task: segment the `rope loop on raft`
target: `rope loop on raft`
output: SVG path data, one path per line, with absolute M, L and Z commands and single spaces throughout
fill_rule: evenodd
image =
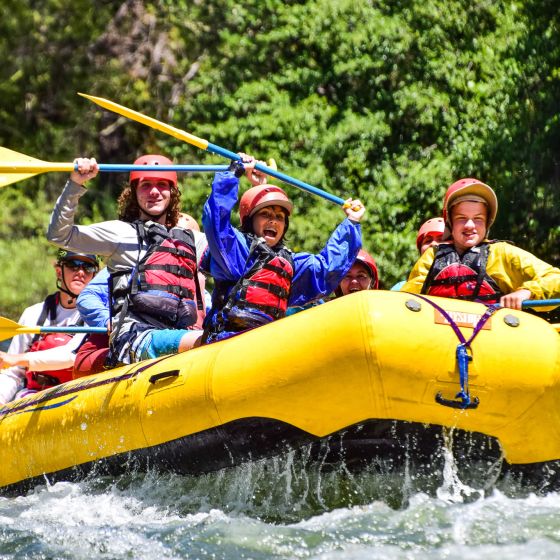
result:
M 497 303 L 487 306 L 487 309 L 474 327 L 473 332 L 468 341 L 463 335 L 457 324 L 446 310 L 431 300 L 419 294 L 412 294 L 428 303 L 441 313 L 452 328 L 460 342 L 457 347 L 456 352 L 456 356 L 459 372 L 460 390 L 455 396 L 455 400 L 444 398 L 441 393 L 437 393 L 435 399 L 439 404 L 453 408 L 462 409 L 474 409 L 478 407 L 479 401 L 478 397 L 471 398 L 468 382 L 468 363 L 473 360 L 472 353 L 471 344 L 489 319 L 501 306 Z

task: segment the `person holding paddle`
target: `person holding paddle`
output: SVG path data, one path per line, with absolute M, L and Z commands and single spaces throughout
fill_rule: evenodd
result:
M 203 226 L 207 236 L 210 254 L 208 270 L 215 280 L 212 308 L 205 323 L 203 343 L 216 342 L 284 317 L 289 306 L 301 306 L 332 293 L 353 263 L 361 246 L 361 233 L 360 222 L 366 210 L 360 201 L 349 199 L 343 208 L 347 218 L 337 227 L 320 254 L 292 253 L 283 243 L 294 205 L 281 188 L 267 183 L 264 175 L 255 170 L 256 161 L 254 157 L 240 153 L 241 160 L 231 163 L 230 171 L 216 174 L 210 195 L 203 209 Z M 231 212 L 238 199 L 239 179 L 245 173 L 253 187 L 244 193 L 239 202 L 240 230 L 231 225 Z
M 193 329 L 198 317 L 198 311 L 203 304 L 198 277 L 198 265 L 207 245 L 204 234 L 177 226 L 180 207 L 180 196 L 176 171 L 142 170 L 133 171 L 119 199 L 119 219 L 84 226 L 76 225 L 74 219 L 80 197 L 86 193 L 85 183 L 97 175 L 99 169 L 95 159 L 79 158 L 75 160 L 78 170 L 73 172 L 54 208 L 46 237 L 54 244 L 77 250 L 93 251 L 106 257 L 109 271 L 112 310 L 109 365 L 125 364 L 187 350 L 191 348 L 201 332 Z M 168 158 L 160 155 L 145 155 L 135 160 L 135 165 L 156 166 L 173 164 Z
M 520 310 L 524 301 L 530 299 L 542 300 L 560 297 L 560 270 L 508 242 L 488 240 L 488 232 L 496 218 L 498 206 L 496 194 L 491 187 L 474 178 L 466 178 L 453 183 L 448 189 L 444 198 L 443 217 L 451 233 L 451 239 L 425 251 L 415 265 L 401 291 L 491 303 L 499 302 L 502 306 Z
M 0 368 L 4 368 L 0 374 L 0 404 L 4 404 L 14 399 L 26 386 L 28 391 L 37 391 L 72 379 L 72 367 L 75 356 L 72 351 L 81 341 L 84 335 L 72 335 L 60 333 L 51 333 L 44 335 L 25 334 L 14 336 L 7 352 L 0 352 Z M 60 249 L 57 254 L 55 268 L 58 290 L 43 301 L 25 309 L 18 322 L 24 326 L 57 326 L 62 327 L 79 323 L 80 316 L 76 306 L 76 299 L 92 278 L 98 269 L 98 261 L 96 255 Z

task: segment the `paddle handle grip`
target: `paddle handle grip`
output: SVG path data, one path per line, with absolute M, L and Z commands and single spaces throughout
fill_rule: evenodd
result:
M 257 163 L 254 168 L 283 182 L 299 188 L 310 193 L 314 194 L 341 206 L 345 205 L 345 200 L 339 197 L 321 189 L 287 175 L 262 164 Z M 208 144 L 207 151 L 227 158 L 236 161 L 241 159 L 238 154 L 209 142 Z

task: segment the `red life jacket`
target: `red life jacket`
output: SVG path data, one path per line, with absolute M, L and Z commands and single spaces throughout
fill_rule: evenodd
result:
M 137 263 L 132 272 L 112 273 L 111 278 L 112 317 L 120 316 L 119 323 L 124 315 L 130 313 L 143 323 L 158 328 L 185 329 L 194 325 L 198 317 L 198 310 L 202 308 L 203 303 L 198 279 L 195 243 L 192 231 L 181 228 L 173 228 L 168 231 L 162 224 L 138 221 L 133 224 L 137 228 L 140 248 L 147 246 L 146 253 Z
M 26 374 L 27 381 L 26 385 L 27 389 L 41 390 L 61 384 L 72 379 L 73 367 L 56 370 L 50 370 L 47 372 L 39 372 L 27 371 Z M 37 340 L 33 342 L 28 352 L 40 351 L 65 345 L 73 338 L 73 335 L 64 333 L 48 333 L 40 336 Z
M 40 372 L 26 371 L 26 377 L 27 381 L 26 385 L 28 389 L 41 390 L 51 387 L 72 379 L 72 367 L 58 370 L 53 370 L 46 372 Z M 73 335 L 62 333 L 48 333 L 43 335 L 37 334 L 33 337 L 31 345 L 27 352 L 44 350 L 65 345 L 72 339 Z M 48 316 L 51 324 L 55 323 L 56 319 L 59 296 L 58 292 L 48 295 L 45 299 L 41 313 L 37 321 L 37 326 L 43 326 Z
M 217 281 L 215 289 L 220 293 L 214 295 L 214 302 L 225 302 L 217 305 L 222 308 L 213 316 L 212 324 L 208 325 L 203 340 L 211 341 L 213 336 L 223 331 L 242 332 L 284 317 L 286 313 L 294 272 L 294 265 L 291 251 L 283 246 L 271 248 L 261 239 L 247 233 L 247 238 L 251 241 L 248 262 L 254 257 L 254 263 L 230 290 L 231 284 Z
M 435 250 L 435 257 L 422 289 L 421 293 L 436 296 L 488 303 L 497 303 L 503 294 L 495 281 L 485 272 L 490 248 L 489 242 L 485 242 L 468 250 L 462 255 L 458 254 L 453 244 L 440 244 Z

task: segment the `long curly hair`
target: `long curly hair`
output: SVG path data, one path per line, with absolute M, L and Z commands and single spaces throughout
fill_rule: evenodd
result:
M 139 219 L 141 214 L 141 210 L 138 204 L 136 193 L 136 187 L 139 180 L 134 180 L 125 186 L 118 199 L 118 216 L 120 220 L 131 223 Z M 171 185 L 170 200 L 167 210 L 165 225 L 169 228 L 176 226 L 179 218 L 181 203 L 180 205 L 181 193 L 177 187 Z

